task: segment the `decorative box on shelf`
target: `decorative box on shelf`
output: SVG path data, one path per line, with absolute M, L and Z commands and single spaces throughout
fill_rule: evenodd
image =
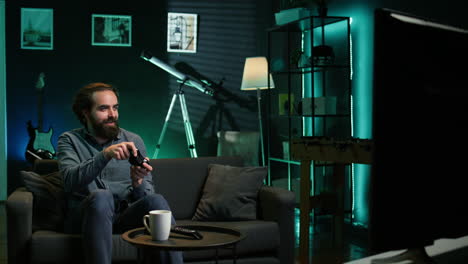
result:
M 279 115 L 287 115 L 289 108 L 289 113 L 292 114 L 294 113 L 294 94 L 280 93 L 278 96 Z
M 290 9 L 281 10 L 281 11 L 277 13 L 275 13 L 275 20 L 277 25 L 283 25 L 300 19 L 305 17 L 310 16 L 310 10 L 306 8 L 292 8 Z
M 314 102 L 314 114 L 317 115 L 335 115 L 337 111 L 336 112 L 337 106 L 337 97 L 333 96 L 326 96 L 322 97 L 315 97 L 314 99 L 310 98 L 303 98 L 302 101 L 302 114 L 305 115 L 311 115 L 312 113 L 312 102 Z

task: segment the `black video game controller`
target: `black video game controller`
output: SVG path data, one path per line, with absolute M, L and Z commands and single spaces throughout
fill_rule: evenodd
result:
M 143 167 L 143 163 L 149 163 L 149 160 L 144 157 L 143 156 L 140 152 L 141 151 L 137 150 L 137 156 L 131 155 L 130 156 L 129 161 L 131 165 Z

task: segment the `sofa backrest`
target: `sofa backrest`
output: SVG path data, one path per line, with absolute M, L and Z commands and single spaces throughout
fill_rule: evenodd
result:
M 235 166 L 243 166 L 243 159 L 238 156 L 233 157 L 227 156 L 220 156 L 218 157 L 179 158 L 157 159 L 151 159 L 150 163 L 153 167 L 153 179 L 156 193 L 162 194 L 167 200 L 176 219 L 191 219 L 194 214 L 201 196 L 204 184 L 208 173 L 207 168 L 209 164 L 219 164 Z M 58 170 L 58 164 L 57 160 L 41 160 L 34 163 L 34 172 L 41 174 L 47 174 Z
M 241 157 L 221 157 L 176 158 L 166 159 L 153 159 L 149 161 L 153 169 L 153 179 L 156 193 L 162 194 L 167 200 L 176 219 L 191 219 L 194 214 L 201 196 L 203 188 L 208 172 L 207 168 L 209 164 L 218 164 L 236 166 L 242 166 L 243 162 Z
M 58 171 L 58 161 L 56 160 L 50 160 L 45 159 L 41 160 L 35 160 L 33 164 L 33 171 L 39 174 L 46 174 Z

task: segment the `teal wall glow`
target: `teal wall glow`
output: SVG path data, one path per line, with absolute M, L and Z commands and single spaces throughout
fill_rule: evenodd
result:
M 350 12 L 350 16 L 353 18 L 351 26 L 353 45 L 353 91 L 354 111 L 353 115 L 354 119 L 353 132 L 354 137 L 368 139 L 372 137 L 371 133 L 372 127 L 372 78 L 373 74 L 372 70 L 373 50 L 373 10 L 356 7 Z M 357 224 L 361 224 L 367 226 L 369 222 L 368 204 L 370 171 L 370 165 L 354 164 L 354 215 Z
M 352 62 L 352 84 L 353 116 L 352 133 L 353 137 L 367 139 L 372 138 L 372 105 L 373 47 L 373 7 L 366 5 L 352 4 L 342 4 L 336 3 L 336 7 L 330 7 L 329 10 L 333 10 L 332 16 L 347 16 L 351 17 Z M 354 223 L 358 225 L 367 226 L 369 222 L 369 203 L 368 205 L 369 193 L 370 165 L 354 164 L 353 169 L 353 188 L 354 192 L 353 199 L 353 205 Z
M 7 192 L 7 144 L 6 111 L 6 71 L 5 48 L 5 0 L 0 0 L 0 201 L 6 200 Z

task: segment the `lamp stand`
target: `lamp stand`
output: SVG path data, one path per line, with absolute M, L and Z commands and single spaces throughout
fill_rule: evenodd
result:
M 265 156 L 264 149 L 263 132 L 263 128 L 262 130 L 263 125 L 262 121 L 261 102 L 261 91 L 257 86 L 257 95 L 258 111 L 259 129 L 261 149 L 262 161 L 262 166 L 265 166 Z

